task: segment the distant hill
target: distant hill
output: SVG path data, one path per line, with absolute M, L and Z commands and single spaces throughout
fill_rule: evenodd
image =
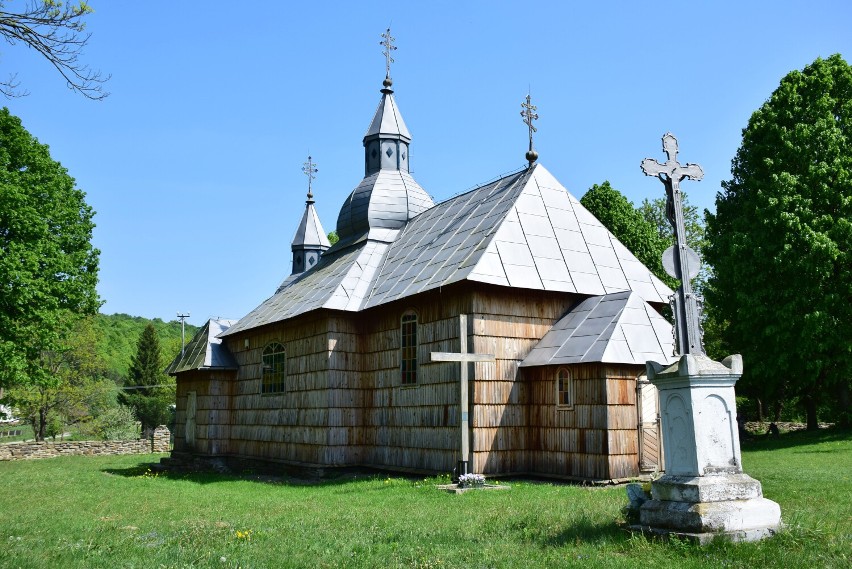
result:
M 136 354 L 137 346 L 140 335 L 149 322 L 153 324 L 157 332 L 163 361 L 161 366 L 165 368 L 181 350 L 181 323 L 177 321 L 165 322 L 158 318 L 151 320 L 146 318 L 124 314 L 114 314 L 110 315 L 98 314 L 96 324 L 100 337 L 98 351 L 107 363 L 109 377 L 122 383 L 127 376 L 132 357 Z M 194 335 L 199 327 L 186 323 L 185 332 L 187 343 Z

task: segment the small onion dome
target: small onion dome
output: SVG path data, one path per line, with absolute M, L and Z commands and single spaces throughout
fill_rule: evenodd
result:
M 538 154 L 535 150 L 531 149 L 531 150 L 527 151 L 525 155 L 526 159 L 531 163 L 535 162 L 538 158 Z

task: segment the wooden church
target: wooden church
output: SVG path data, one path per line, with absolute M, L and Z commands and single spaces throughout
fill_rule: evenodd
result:
M 167 370 L 177 380 L 177 424 L 172 462 L 261 461 L 276 469 L 362 467 L 423 473 L 473 472 L 488 475 L 538 475 L 590 481 L 612 481 L 632 477 L 661 465 L 655 391 L 643 378 L 646 360 L 673 362 L 673 328 L 658 312 L 673 292 L 648 270 L 531 155 L 529 167 L 437 204 L 409 173 L 410 135 L 397 104 L 387 75 L 378 108 L 363 139 L 365 176 L 341 206 L 335 229 L 341 240 L 330 247 L 310 193 L 292 244 L 293 271 L 266 301 L 238 321 L 209 320 Z

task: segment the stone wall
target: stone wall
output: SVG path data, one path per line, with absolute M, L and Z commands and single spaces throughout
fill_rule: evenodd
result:
M 73 455 L 113 455 L 159 453 L 170 452 L 170 432 L 164 424 L 156 428 L 151 438 L 117 441 L 79 441 L 57 442 L 15 442 L 0 445 L 0 461 L 36 459 Z

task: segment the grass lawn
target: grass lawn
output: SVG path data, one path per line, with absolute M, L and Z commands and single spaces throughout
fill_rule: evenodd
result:
M 563 567 L 750 567 L 852 567 L 852 434 L 834 431 L 783 434 L 780 439 L 743 444 L 744 470 L 762 482 L 765 496 L 780 503 L 787 530 L 767 541 L 745 544 L 716 543 L 701 547 L 678 541 L 651 540 L 628 533 L 620 526 L 625 498 L 624 488 L 592 488 L 511 480 L 512 490 L 451 495 L 433 488 L 445 480 L 372 477 L 310 485 L 271 483 L 222 475 L 153 475 L 145 465 L 153 456 L 79 457 L 0 463 L 0 568 L 153 568 L 192 567 L 239 568 L 316 567 L 504 568 Z

